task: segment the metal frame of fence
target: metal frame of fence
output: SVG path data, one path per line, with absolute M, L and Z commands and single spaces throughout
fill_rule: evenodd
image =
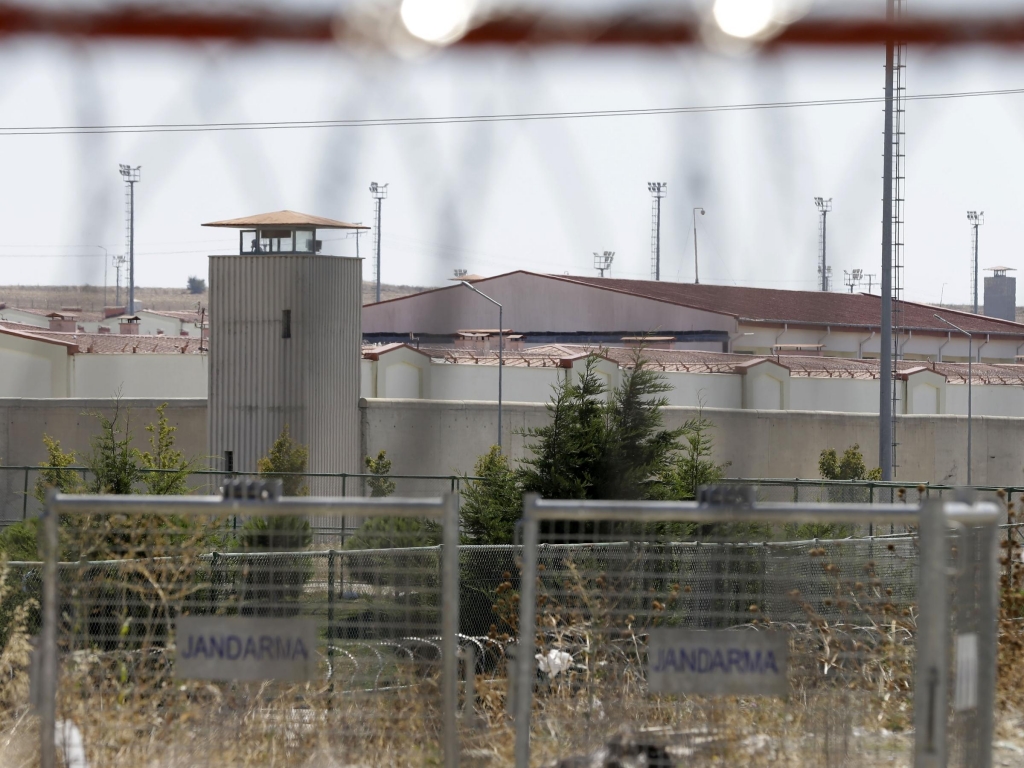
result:
M 294 497 L 275 500 L 255 500 L 227 499 L 217 496 L 200 497 L 120 496 L 73 496 L 51 493 L 42 519 L 43 543 L 42 629 L 39 650 L 40 765 L 44 768 L 56 768 L 56 730 L 59 654 L 59 522 L 61 518 L 89 515 L 160 516 L 172 515 L 184 518 L 215 518 L 257 516 L 354 516 L 368 518 L 426 518 L 436 520 L 442 527 L 440 581 L 440 652 L 441 662 L 440 701 L 442 716 L 440 740 L 446 768 L 458 766 L 459 742 L 457 727 L 458 692 L 459 592 L 458 497 L 450 493 L 442 498 L 334 498 Z M 338 556 L 352 556 L 351 551 Z M 389 550 L 378 550 L 387 556 Z
M 928 501 L 921 505 L 899 504 L 842 504 L 643 502 L 544 500 L 532 494 L 524 497 L 522 574 L 515 681 L 510 680 L 510 696 L 514 692 L 516 768 L 530 766 L 531 728 L 538 669 L 534 632 L 524 628 L 537 626 L 540 535 L 541 523 L 679 523 L 811 523 L 834 522 L 866 524 L 877 520 L 918 526 L 918 606 L 914 692 L 914 768 L 946 768 L 949 744 L 949 706 L 952 624 L 955 617 L 958 636 L 972 629 L 977 641 L 975 705 L 973 717 L 954 734 L 967 765 L 991 768 L 998 608 L 998 525 L 1004 513 L 996 504 Z M 951 583 L 959 586 L 958 603 L 951 606 Z M 951 547 L 956 554 L 956 568 L 949 567 Z M 955 531 L 955 544 L 951 544 L 950 530 Z
M 339 495 L 345 496 L 357 490 L 359 494 L 365 493 L 365 483 L 369 480 L 384 478 L 396 481 L 409 481 L 423 483 L 442 483 L 448 487 L 434 489 L 429 495 L 436 495 L 445 491 L 460 494 L 464 481 L 474 481 L 480 478 L 455 474 L 447 475 L 394 475 L 378 475 L 370 473 L 305 473 L 275 473 L 273 477 L 291 477 L 335 479 L 342 481 Z M 29 519 L 29 505 L 33 495 L 31 478 L 33 473 L 39 473 L 52 468 L 36 465 L 0 465 L 0 477 L 5 473 L 22 473 L 21 489 L 13 492 L 14 496 L 20 496 L 21 520 Z M 220 478 L 230 480 L 242 477 L 239 473 L 225 470 L 199 469 L 187 472 L 188 478 Z M 86 478 L 92 470 L 83 466 L 60 467 L 61 471 L 74 471 Z M 176 474 L 176 469 L 141 469 L 141 474 Z M 12 518 L 0 519 L 0 529 L 19 520 Z M 216 487 L 194 489 L 200 491 L 216 492 Z M 350 480 L 356 484 L 354 489 L 350 484 Z

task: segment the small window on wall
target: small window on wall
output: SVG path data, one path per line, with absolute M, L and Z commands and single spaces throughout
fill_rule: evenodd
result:
M 291 329 L 291 309 L 284 309 L 282 312 L 282 339 L 290 339 L 292 334 Z
M 225 466 L 225 470 L 228 472 L 234 472 L 234 462 L 233 451 L 228 450 L 224 452 Z

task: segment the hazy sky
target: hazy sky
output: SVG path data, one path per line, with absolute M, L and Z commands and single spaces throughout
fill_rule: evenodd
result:
M 833 197 L 828 248 L 838 290 L 844 268 L 880 272 L 882 105 L 870 104 L 749 112 L 484 124 L 199 133 L 0 137 L 0 284 L 104 282 L 103 245 L 112 255 L 124 251 L 123 191 L 117 163 L 143 166 L 137 191 L 137 284 L 183 286 L 189 274 L 206 275 L 206 255 L 238 249 L 235 233 L 199 227 L 201 222 L 287 208 L 352 221 L 371 222 L 370 181 L 390 183 L 383 219 L 383 279 L 388 283 L 440 284 L 458 267 L 489 275 L 516 268 L 592 275 L 592 251 L 615 250 L 614 277 L 648 278 L 650 271 L 650 181 L 669 182 L 663 213 L 662 279 L 693 280 L 692 206 L 708 211 L 698 222 L 701 281 L 812 290 L 816 283 L 817 217 L 813 197 Z M 790 53 L 768 57 L 724 57 L 693 48 L 670 51 L 450 52 L 410 62 L 330 48 L 264 47 L 82 46 L 28 38 L 0 45 L 0 123 L 2 127 L 399 117 L 640 108 L 879 96 L 883 85 L 883 52 Z M 906 283 L 908 299 L 967 302 L 969 290 L 969 209 L 985 210 L 981 263 L 1024 268 L 1019 245 L 1024 239 L 1024 95 L 910 102 L 907 113 Z M 910 50 L 907 86 L 911 94 L 1024 87 L 1024 51 L 940 51 Z M 325 232 L 325 252 L 354 255 L 356 242 Z M 963 7 L 955 3 L 913 1 L 919 12 Z M 971 7 L 1014 8 L 1016 3 L 994 1 Z M 373 235 L 366 234 L 360 248 L 369 256 Z M 857 2 L 863 10 L 883 3 Z

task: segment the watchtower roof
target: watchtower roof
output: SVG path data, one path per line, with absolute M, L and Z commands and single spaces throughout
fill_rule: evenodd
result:
M 206 223 L 201 226 L 210 227 L 233 228 L 241 229 L 254 228 L 260 229 L 273 227 L 289 229 L 302 228 L 367 230 L 368 226 L 344 222 L 289 210 L 280 211 Z

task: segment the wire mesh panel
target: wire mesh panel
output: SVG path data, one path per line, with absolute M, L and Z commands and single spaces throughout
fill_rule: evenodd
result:
M 951 693 L 952 698 L 949 761 L 949 766 L 986 766 L 992 764 L 993 709 L 990 703 L 995 696 L 995 630 L 998 613 L 997 601 L 986 587 L 998 578 L 996 553 L 998 533 L 994 526 L 960 525 L 952 532 L 950 557 L 954 571 L 951 607 L 952 648 Z
M 56 561 L 53 642 L 58 667 L 54 718 L 79 728 L 89 765 L 274 765 L 286 758 L 287 764 L 395 764 L 435 765 L 454 760 L 454 695 L 455 663 L 458 598 L 455 546 L 447 559 L 440 543 L 447 527 L 449 546 L 458 525 L 456 500 L 317 499 L 230 503 L 212 499 L 156 503 L 150 498 L 112 502 L 81 497 L 56 497 L 48 521 Z M 309 517 L 359 515 L 367 520 L 345 550 L 315 550 Z
M 910 765 L 914 759 L 914 696 L 919 626 L 919 541 L 918 534 L 834 540 L 804 538 L 801 534 L 877 523 L 913 524 L 921 509 L 905 505 L 849 507 L 827 514 L 824 507 L 776 509 L 748 507 L 736 515 L 697 505 L 531 502 L 526 505 L 519 651 L 530 658 L 518 667 L 517 765 L 546 765 L 558 760 L 647 759 L 647 765 L 713 764 L 839 766 Z

